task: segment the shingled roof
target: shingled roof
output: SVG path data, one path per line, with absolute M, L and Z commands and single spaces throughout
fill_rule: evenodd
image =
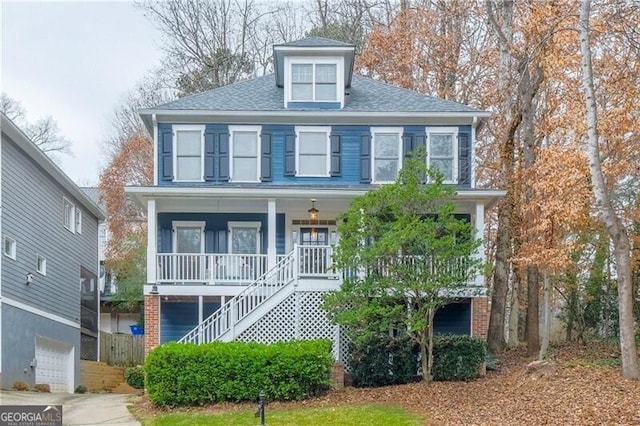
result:
M 202 110 L 214 111 L 292 111 L 285 108 L 283 96 L 283 89 L 276 86 L 273 73 L 261 77 L 239 82 L 176 100 L 153 108 L 154 111 Z M 382 82 L 360 76 L 353 75 L 351 87 L 346 90 L 345 103 L 344 108 L 340 110 L 346 112 L 463 112 L 472 113 L 481 111 L 463 104 L 446 100 L 390 85 Z
M 325 38 L 321 37 L 309 37 L 302 39 L 276 45 L 273 47 L 353 47 L 355 45 L 335 40 Z

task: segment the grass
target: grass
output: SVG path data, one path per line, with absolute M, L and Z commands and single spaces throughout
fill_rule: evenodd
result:
M 401 408 L 396 406 L 374 404 L 357 406 L 347 405 L 334 407 L 295 409 L 277 409 L 271 410 L 267 407 L 265 423 L 270 426 L 284 425 L 289 426 L 340 425 L 343 426 L 385 426 L 389 425 L 400 426 L 416 426 L 424 423 L 424 419 Z M 202 412 L 187 412 L 181 413 L 159 414 L 151 418 L 141 419 L 144 426 L 189 426 L 193 425 L 224 426 L 232 425 L 237 426 L 255 426 L 259 424 L 259 419 L 255 417 L 253 411 L 245 410 L 212 413 Z

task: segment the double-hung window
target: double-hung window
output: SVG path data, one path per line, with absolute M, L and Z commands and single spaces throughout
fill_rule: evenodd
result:
M 174 169 L 175 181 L 202 181 L 204 173 L 203 166 L 204 168 L 203 154 L 204 126 L 195 125 L 173 125 L 174 135 L 174 150 L 175 154 Z
M 331 128 L 327 127 L 296 127 L 296 164 L 297 176 L 325 177 L 329 175 L 329 147 L 330 141 L 329 137 Z
M 10 237 L 6 236 L 5 235 L 4 240 L 3 251 L 4 255 L 14 260 L 16 260 L 16 251 L 17 245 L 16 240 Z
M 231 137 L 230 179 L 234 182 L 258 182 L 260 175 L 260 126 L 230 126 L 229 130 Z
M 68 230 L 73 233 L 75 233 L 76 216 L 74 204 L 67 199 L 63 197 L 63 226 Z
M 40 255 L 36 255 L 36 269 L 38 273 L 42 275 L 46 275 L 46 265 L 47 263 L 46 258 Z
M 456 183 L 457 181 L 457 128 L 453 127 L 441 128 L 426 128 L 428 140 L 427 151 L 428 155 L 427 159 L 429 167 L 438 169 L 444 176 L 444 183 Z
M 322 102 L 334 102 L 338 101 L 337 85 L 337 64 L 333 63 L 293 63 L 291 66 L 291 101 Z
M 371 128 L 373 152 L 372 158 L 373 166 L 373 183 L 389 183 L 395 181 L 399 171 L 402 166 L 401 146 L 402 140 L 402 128 Z

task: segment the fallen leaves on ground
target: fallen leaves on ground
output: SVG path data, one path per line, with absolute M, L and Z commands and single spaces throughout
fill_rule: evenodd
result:
M 507 351 L 499 357 L 500 369 L 472 382 L 437 382 L 429 384 L 417 383 L 405 385 L 363 389 L 348 388 L 343 391 L 333 391 L 323 396 L 297 402 L 272 402 L 266 408 L 289 408 L 322 407 L 349 404 L 375 403 L 401 405 L 407 410 L 428 416 L 430 425 L 640 425 L 640 381 L 625 380 L 618 365 L 619 354 L 615 347 L 604 343 L 595 343 L 587 345 L 567 344 L 553 348 L 551 359 L 556 363 L 556 367 L 527 374 L 527 366 L 533 359 L 527 357 L 522 349 Z M 256 404 L 224 404 L 179 410 L 184 411 L 213 411 L 247 409 L 255 409 Z M 137 403 L 136 409 L 142 414 L 148 415 L 169 410 L 156 408 L 145 397 Z

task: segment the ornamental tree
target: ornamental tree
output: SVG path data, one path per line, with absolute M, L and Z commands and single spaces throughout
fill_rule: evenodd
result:
M 328 294 L 323 305 L 337 324 L 343 325 L 350 338 L 355 342 L 362 342 L 374 335 L 395 331 L 409 336 L 420 348 L 423 381 L 431 381 L 433 334 L 433 318 L 438 309 L 458 297 L 468 297 L 482 290 L 469 285 L 482 266 L 481 260 L 475 255 L 481 243 L 474 235 L 474 229 L 468 220 L 455 214 L 455 205 L 451 200 L 455 193 L 452 187 L 444 186 L 442 173 L 426 167 L 423 154 L 417 154 L 406 161 L 395 182 L 370 191 L 364 195 L 355 199 L 339 219 L 338 229 L 340 237 L 334 256 L 334 265 L 347 275 L 339 291 Z

